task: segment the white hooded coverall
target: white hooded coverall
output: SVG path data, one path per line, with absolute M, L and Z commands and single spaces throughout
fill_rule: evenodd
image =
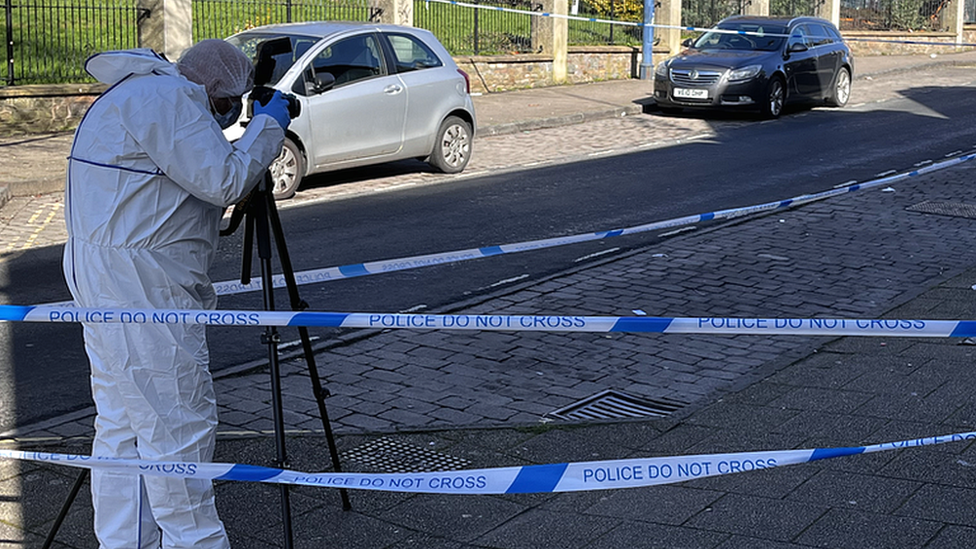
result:
M 231 146 L 210 112 L 206 89 L 182 77 L 175 66 L 147 49 L 98 54 L 87 61 L 86 70 L 101 82 L 113 85 L 89 109 L 76 132 L 67 173 L 65 217 L 69 236 L 64 252 L 64 272 L 72 295 L 80 307 L 214 309 L 217 298 L 207 274 L 216 248 L 222 209 L 240 200 L 255 184 L 281 150 L 284 132 L 270 115 L 257 115 L 240 140 Z M 92 455 L 151 460 L 211 461 L 218 418 L 203 325 L 88 324 L 83 327 L 86 350 L 91 362 L 91 384 L 97 411 Z M 228 548 L 227 535 L 215 509 L 211 481 L 91 472 L 96 534 L 103 549 L 159 547 L 161 529 L 163 547 Z

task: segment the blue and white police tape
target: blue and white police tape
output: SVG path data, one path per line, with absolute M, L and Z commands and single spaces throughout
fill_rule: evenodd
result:
M 128 460 L 52 453 L 0 450 L 0 458 L 56 463 L 68 466 L 142 475 L 341 488 L 394 492 L 443 494 L 501 494 L 571 492 L 642 487 L 676 483 L 694 479 L 775 468 L 832 458 L 974 440 L 976 431 L 907 440 L 867 446 L 641 458 L 436 472 L 398 473 L 311 473 L 239 464 Z
M 619 317 L 540 315 L 495 315 L 305 312 L 229 310 L 75 308 L 0 305 L 0 321 L 57 323 L 192 324 L 219 326 L 287 326 L 386 329 L 493 331 L 534 331 L 553 332 L 698 334 L 743 335 L 865 336 L 943 338 L 976 336 L 976 321 L 899 319 L 777 318 L 677 317 Z
M 675 29 L 693 32 L 707 32 L 719 34 L 731 34 L 748 36 L 771 37 L 787 37 L 791 35 L 773 33 L 687 26 L 654 24 L 646 25 L 642 22 L 623 21 L 552 13 L 548 12 L 520 10 L 498 6 L 468 3 L 451 0 L 426 0 L 427 10 L 431 2 L 469 8 L 537 17 L 543 17 L 633 27 L 650 27 L 664 29 Z M 975 43 L 956 43 L 936 42 L 891 40 L 864 38 L 844 38 L 844 41 L 875 42 L 960 47 L 976 47 Z
M 904 179 L 923 175 L 975 159 L 976 154 L 967 154 L 929 165 L 913 171 L 888 176 L 858 184 L 766 203 L 699 214 L 624 228 L 567 236 L 408 257 L 296 272 L 295 276 L 297 285 L 311 284 L 458 262 L 494 256 L 542 249 L 678 227 L 706 221 L 736 218 L 751 214 L 788 208 L 844 194 L 891 184 Z M 255 278 L 246 286 L 237 281 L 224 281 L 213 284 L 218 295 L 229 295 L 257 291 L 262 288 L 261 278 Z M 276 288 L 285 287 L 285 277 L 279 274 L 273 277 L 272 282 Z

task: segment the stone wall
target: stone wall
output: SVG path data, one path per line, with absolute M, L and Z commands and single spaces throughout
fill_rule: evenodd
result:
M 47 85 L 0 87 L 0 136 L 5 136 L 57 132 L 71 130 L 75 127 L 91 103 L 107 86 L 101 85 L 83 84 L 73 85 Z
M 954 33 L 917 32 L 896 32 L 844 31 L 843 34 L 855 57 L 859 56 L 929 54 L 943 54 L 970 51 L 974 47 L 950 47 L 936 44 L 953 44 L 957 41 Z M 976 27 L 966 26 L 964 33 L 964 43 L 972 43 L 976 33 Z M 891 43 L 895 41 L 924 42 L 928 44 L 907 44 Z M 877 42 L 864 42 L 857 40 L 880 40 Z
M 487 93 L 550 86 L 555 84 L 552 78 L 552 68 L 553 60 L 552 56 L 530 54 L 458 57 L 454 61 L 470 76 L 472 93 Z M 567 69 L 567 81 L 574 84 L 637 77 L 640 57 L 640 48 L 621 46 L 576 46 L 568 48 Z M 667 50 L 655 50 L 655 56 L 666 56 Z

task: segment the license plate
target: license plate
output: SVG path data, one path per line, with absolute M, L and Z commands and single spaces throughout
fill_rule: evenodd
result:
M 695 89 L 675 88 L 673 91 L 673 96 L 678 98 L 701 99 L 708 99 L 708 89 Z

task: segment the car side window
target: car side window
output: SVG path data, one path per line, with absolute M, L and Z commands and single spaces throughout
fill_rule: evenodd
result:
M 788 49 L 793 47 L 794 44 L 801 44 L 809 48 L 811 45 L 808 40 L 805 25 L 801 25 L 793 29 L 791 33 L 787 47 Z
M 820 24 L 809 24 L 810 33 L 809 37 L 814 46 L 827 45 L 833 43 L 833 38 L 826 28 Z
M 383 74 L 380 46 L 374 34 L 364 34 L 343 39 L 328 46 L 313 59 L 310 66 L 310 70 L 306 70 L 306 78 L 313 79 L 320 76 L 324 73 L 330 73 L 335 79 L 335 87 L 346 85 L 354 82 Z
M 827 30 L 829 35 L 832 37 L 835 42 L 844 41 L 839 31 L 832 25 L 823 25 Z
M 443 63 L 431 49 L 430 47 L 415 37 L 404 34 L 392 34 L 387 34 L 393 52 L 396 72 L 400 73 L 429 68 L 443 66 Z

